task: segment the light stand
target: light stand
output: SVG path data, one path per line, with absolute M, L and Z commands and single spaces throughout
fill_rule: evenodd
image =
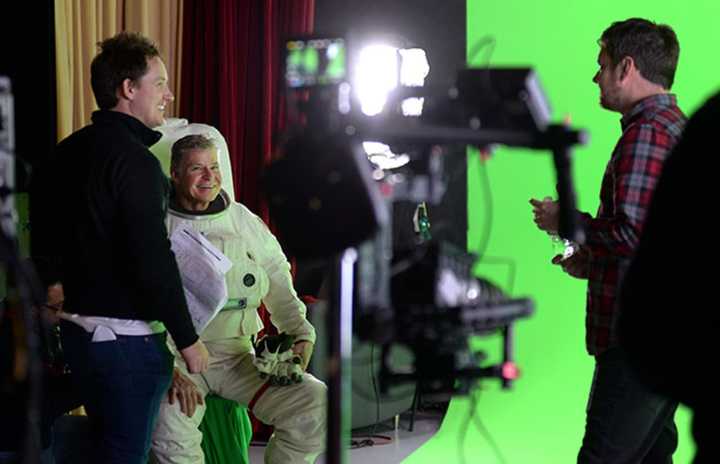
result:
M 356 251 L 352 248 L 348 248 L 332 259 L 328 267 L 331 290 L 327 315 L 328 352 L 327 371 L 327 381 L 328 391 L 326 463 L 347 463 L 347 448 L 350 426 L 350 411 L 351 405 L 349 401 L 351 390 L 352 311 L 353 287 L 353 266 L 357 257 Z

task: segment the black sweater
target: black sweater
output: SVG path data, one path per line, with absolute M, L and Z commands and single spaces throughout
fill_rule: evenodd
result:
M 120 112 L 100 110 L 93 114 L 92 123 L 60 142 L 52 159 L 36 173 L 31 200 L 32 251 L 40 275 L 46 285 L 59 281 L 63 284 L 65 296 L 64 311 L 83 315 L 145 320 L 158 320 L 164 323 L 179 349 L 183 349 L 198 339 L 188 313 L 178 269 L 170 245 L 164 220 L 167 208 L 168 184 L 158 161 L 147 148 L 157 142 L 161 136 L 138 120 Z

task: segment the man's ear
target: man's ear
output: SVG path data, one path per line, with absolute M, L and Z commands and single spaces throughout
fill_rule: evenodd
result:
M 620 71 L 620 75 L 619 77 L 621 81 L 626 79 L 638 71 L 633 58 L 629 56 L 623 57 L 618 65 Z
M 133 100 L 136 90 L 134 82 L 129 78 L 127 78 L 122 81 L 120 88 L 118 90 L 118 98 L 121 99 Z

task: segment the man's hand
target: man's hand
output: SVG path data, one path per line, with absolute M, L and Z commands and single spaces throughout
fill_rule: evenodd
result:
M 531 199 L 529 201 L 533 208 L 534 221 L 538 227 L 538 228 L 551 234 L 557 234 L 559 225 L 559 206 L 558 202 L 546 197 L 544 200 Z
M 168 392 L 168 399 L 170 404 L 174 404 L 176 399 L 179 403 L 179 406 L 182 412 L 188 417 L 193 417 L 198 404 L 204 404 L 203 396 L 192 381 L 192 380 L 185 376 L 175 367 L 173 374 L 173 378 L 171 386 Z
M 301 341 L 294 344 L 292 348 L 293 353 L 299 355 L 302 359 L 301 367 L 303 371 L 306 371 L 313 353 L 314 347 L 314 343 L 307 341 Z
M 588 279 L 589 267 L 589 252 L 581 246 L 574 254 L 564 260 L 562 255 L 557 255 L 552 259 L 552 263 L 561 266 L 564 272 L 575 278 L 584 279 Z
M 190 373 L 200 373 L 207 370 L 209 354 L 206 348 L 199 338 L 195 343 L 181 350 L 180 351 Z

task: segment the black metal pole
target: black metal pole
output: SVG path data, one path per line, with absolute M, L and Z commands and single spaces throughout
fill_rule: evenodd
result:
M 503 328 L 503 361 L 501 365 L 501 369 L 508 363 L 513 362 L 513 328 L 511 324 L 509 324 Z M 512 384 L 512 380 L 502 376 L 502 388 L 507 389 L 511 388 Z
M 582 244 L 584 241 L 584 231 L 578 225 L 575 193 L 572 180 L 571 165 L 572 149 L 570 145 L 564 145 L 553 148 L 553 159 L 556 171 L 557 187 L 559 207 L 559 226 L 558 235 L 563 238 Z
M 350 419 L 350 396 L 351 374 L 350 364 L 352 343 L 352 307 L 353 285 L 353 266 L 357 256 L 356 251 L 351 247 L 332 259 L 329 268 L 331 294 L 327 314 L 327 331 L 328 349 L 327 376 L 328 396 L 326 464 L 343 464 L 348 462 L 346 451 L 349 445 Z

